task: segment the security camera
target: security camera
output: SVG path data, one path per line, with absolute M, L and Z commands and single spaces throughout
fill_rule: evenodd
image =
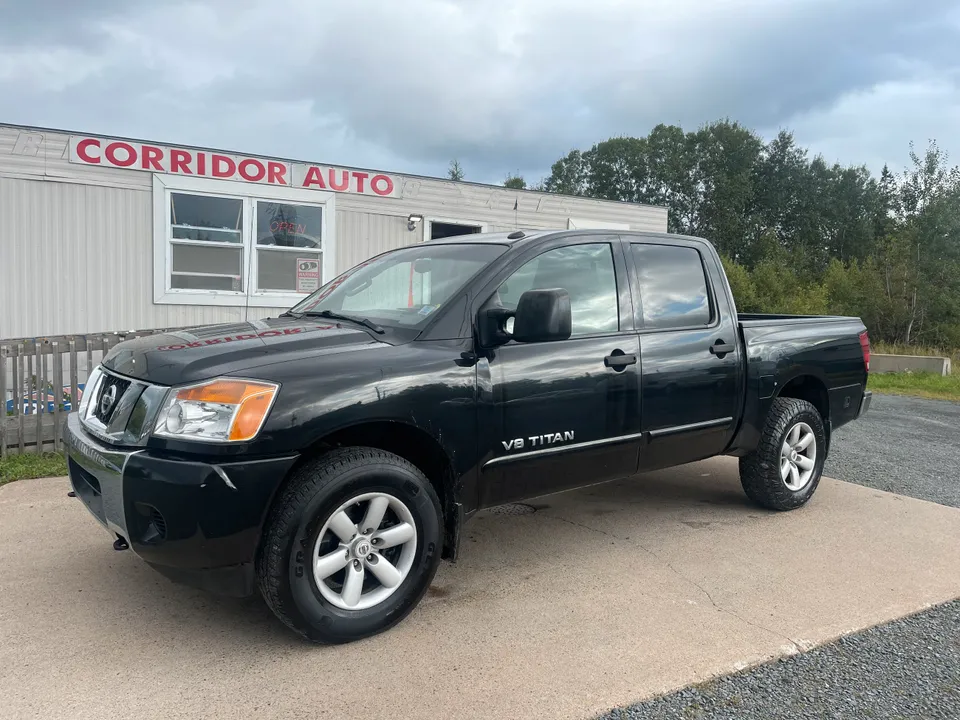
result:
M 421 215 L 412 214 L 408 216 L 408 222 L 407 226 L 409 231 L 412 231 L 416 229 L 417 224 L 423 220 L 423 216 Z

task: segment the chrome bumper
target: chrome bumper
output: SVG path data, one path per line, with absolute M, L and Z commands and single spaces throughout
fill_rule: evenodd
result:
M 125 517 L 123 495 L 123 472 L 129 458 L 137 452 L 119 452 L 100 444 L 82 429 L 78 414 L 73 413 L 68 416 L 63 436 L 68 462 L 68 474 L 74 492 L 96 519 L 110 532 L 129 540 Z
M 857 417 L 860 417 L 867 412 L 870 406 L 872 398 L 872 392 L 868 390 L 865 390 L 863 395 Z

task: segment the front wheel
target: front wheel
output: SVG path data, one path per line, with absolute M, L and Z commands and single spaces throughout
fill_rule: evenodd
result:
M 269 517 L 256 569 L 261 592 L 270 609 L 289 627 L 313 642 L 340 643 L 360 639 L 387 630 L 405 617 L 422 598 L 437 569 L 440 560 L 441 514 L 436 492 L 426 477 L 413 465 L 396 455 L 370 448 L 349 448 L 334 451 L 299 469 L 279 497 Z
M 813 495 L 820 481 L 826 454 L 826 437 L 823 421 L 817 409 L 809 402 L 793 398 L 777 398 L 771 406 L 756 450 L 740 459 L 740 475 L 743 488 L 749 498 L 763 507 L 775 510 L 792 510 L 805 504 Z

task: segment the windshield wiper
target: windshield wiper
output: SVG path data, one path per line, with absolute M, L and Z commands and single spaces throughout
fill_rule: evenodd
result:
M 306 311 L 300 315 L 323 317 L 334 320 L 342 320 L 362 325 L 368 328 L 378 334 L 384 334 L 385 330 L 380 326 L 366 318 L 360 318 L 335 312 L 330 310 L 324 310 L 320 311 Z
M 288 310 L 280 314 L 278 317 L 287 317 L 291 318 L 298 319 L 302 318 L 303 314 L 301 313 L 294 313 Z

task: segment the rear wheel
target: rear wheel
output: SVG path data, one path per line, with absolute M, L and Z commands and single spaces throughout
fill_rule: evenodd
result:
M 740 475 L 743 488 L 749 498 L 764 507 L 776 510 L 790 510 L 804 505 L 813 495 L 820 481 L 826 454 L 826 439 L 823 421 L 817 409 L 809 402 L 793 398 L 777 398 L 773 403 L 767 417 L 757 449 L 752 453 L 740 459 Z
M 313 642 L 345 643 L 381 632 L 401 621 L 420 601 L 435 573 L 440 560 L 441 516 L 437 495 L 426 477 L 412 464 L 393 454 L 370 448 L 338 449 L 299 469 L 281 494 L 270 515 L 257 565 L 258 584 L 268 605 L 284 623 Z

